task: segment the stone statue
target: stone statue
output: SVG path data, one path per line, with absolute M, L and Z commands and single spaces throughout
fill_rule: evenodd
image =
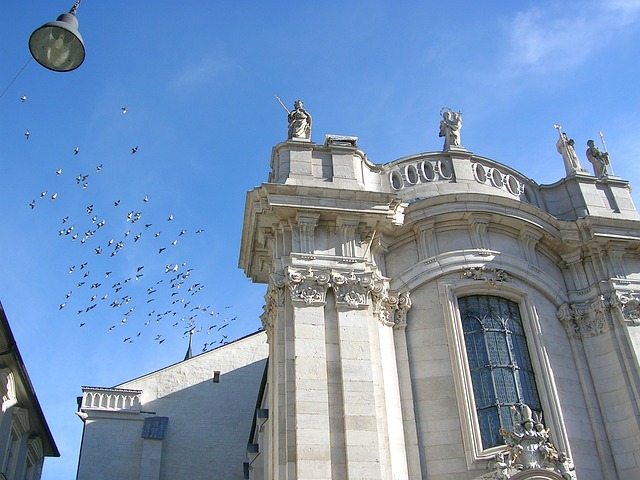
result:
M 445 151 L 452 147 L 461 147 L 460 137 L 460 133 L 462 126 L 461 112 L 454 112 L 446 109 L 445 111 L 441 113 L 443 118 L 440 123 L 439 136 L 445 138 L 443 150 Z
M 304 108 L 304 104 L 300 99 L 294 102 L 294 110 L 288 112 L 288 139 L 298 138 L 305 139 L 310 139 L 311 135 L 312 117 Z
M 586 151 L 587 158 L 590 163 L 592 163 L 594 170 L 594 175 L 599 178 L 603 178 L 608 176 L 607 167 L 609 164 L 609 157 L 608 152 L 601 152 L 595 145 L 595 143 L 592 139 L 587 142 L 588 149 Z
M 507 480 L 522 471 L 540 469 L 552 471 L 560 475 L 564 480 L 575 480 L 575 475 L 567 455 L 563 452 L 559 452 L 549 439 L 549 434 L 542 421 L 542 413 L 532 412 L 530 406 L 522 405 L 517 408 L 513 405 L 513 426 L 510 432 L 500 428 L 500 434 L 506 439 L 506 451 L 496 453 L 492 464 L 493 472 L 482 478 L 490 478 L 494 480 Z
M 573 139 L 569 139 L 566 133 L 561 131 L 559 126 L 556 127 L 559 133 L 559 138 L 556 144 L 557 151 L 562 155 L 567 175 L 577 172 L 586 171 L 581 165 L 575 150 L 575 143 Z

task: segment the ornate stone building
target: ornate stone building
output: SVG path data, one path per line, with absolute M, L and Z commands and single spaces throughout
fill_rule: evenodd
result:
M 273 149 L 268 182 L 248 192 L 239 265 L 253 281 L 268 285 L 262 320 L 269 342 L 269 364 L 249 442 L 244 478 L 289 480 L 324 479 L 411 480 L 426 479 L 571 479 L 588 480 L 640 478 L 640 216 L 632 203 L 628 181 L 604 174 L 596 178 L 567 156 L 567 176 L 552 185 L 540 185 L 508 166 L 470 152 L 460 142 L 461 117 L 444 112 L 440 135 L 446 138 L 443 151 L 413 155 L 380 166 L 370 162 L 353 137 L 327 135 L 322 145 L 296 134 Z M 565 139 L 563 157 L 574 146 Z
M 0 304 L 0 392 L 2 399 L 2 408 L 0 414 L 0 480 L 40 480 L 45 457 L 59 457 L 60 455 L 36 396 L 4 311 Z

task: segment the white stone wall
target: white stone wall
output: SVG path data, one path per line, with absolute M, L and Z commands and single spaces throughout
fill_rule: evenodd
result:
M 141 469 L 143 453 L 142 425 L 144 418 L 152 413 L 169 418 L 165 440 L 161 440 L 160 480 L 181 478 L 194 480 L 215 478 L 234 480 L 242 480 L 247 443 L 267 353 L 266 334 L 258 333 L 120 385 L 115 388 L 141 391 L 140 413 L 108 412 L 101 410 L 85 410 L 87 416 L 79 468 L 79 480 L 128 479 L 149 478 Z M 159 445 L 145 445 L 148 459 L 158 458 Z M 220 372 L 220 383 L 213 383 L 214 370 Z M 149 444 L 160 440 L 143 440 Z

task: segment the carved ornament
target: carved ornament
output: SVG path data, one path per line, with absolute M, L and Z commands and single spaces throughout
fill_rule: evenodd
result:
M 465 278 L 475 280 L 479 280 L 483 281 L 488 285 L 494 288 L 496 288 L 499 283 L 510 280 L 509 275 L 505 270 L 483 266 L 478 267 L 468 267 L 464 269 L 461 278 Z
M 558 451 L 550 440 L 549 429 L 544 426 L 541 413 L 534 412 L 525 404 L 513 408 L 513 424 L 511 430 L 500 429 L 500 433 L 504 438 L 507 445 L 506 451 L 499 452 L 495 455 L 492 467 L 494 471 L 482 478 L 497 480 L 507 480 L 511 478 L 519 478 L 527 471 L 538 474 L 530 478 L 550 479 L 559 477 L 565 480 L 575 480 L 574 468 L 566 453 Z
M 563 325 L 569 336 L 573 338 L 587 338 L 601 335 L 609 330 L 609 324 L 607 318 L 607 311 L 611 306 L 610 301 L 606 300 L 602 294 L 594 300 L 590 302 L 570 304 L 565 303 L 559 307 L 556 315 Z
M 611 299 L 611 306 L 617 308 L 620 312 L 625 322 L 629 326 L 640 326 L 640 293 L 631 291 L 623 293 L 616 290 L 614 297 L 613 295 Z

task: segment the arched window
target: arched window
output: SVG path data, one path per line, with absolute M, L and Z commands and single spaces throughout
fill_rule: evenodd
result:
M 514 302 L 497 296 L 477 295 L 459 298 L 458 301 L 474 397 L 483 450 L 504 443 L 504 440 L 499 433 L 500 428 L 512 429 L 512 405 L 527 404 L 532 410 L 540 412 L 541 408 L 518 304 Z

